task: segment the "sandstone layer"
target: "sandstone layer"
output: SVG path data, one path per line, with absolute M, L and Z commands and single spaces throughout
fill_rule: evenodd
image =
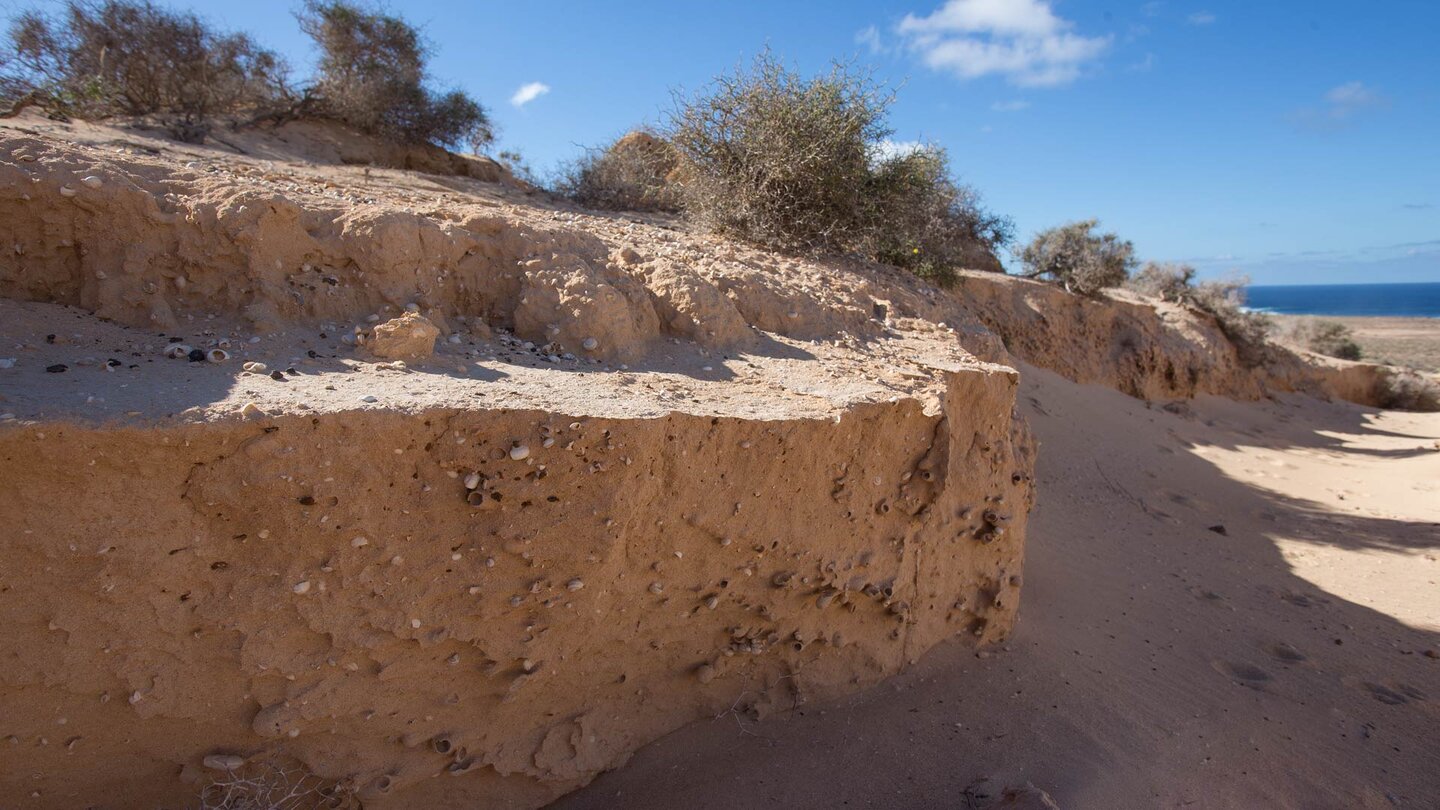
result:
M 214 148 L 171 144 L 131 131 L 20 119 L 0 129 L 0 497 L 0 739 L 7 741 L 0 805 L 181 807 L 238 778 L 297 780 L 337 805 L 535 807 L 621 763 L 639 746 L 696 718 L 741 719 L 851 692 L 900 671 L 945 638 L 986 645 L 1009 634 L 1019 600 L 1034 448 L 1018 414 L 1014 357 L 1151 400 L 1215 393 L 1253 399 L 1278 386 L 1364 399 L 1363 379 L 1348 388 L 1297 359 L 1294 373 L 1241 367 L 1215 325 L 1194 313 L 1120 301 L 1084 302 L 1045 286 L 976 272 L 949 293 L 873 263 L 780 256 L 691 231 L 673 217 L 586 213 L 481 170 L 429 175 L 386 168 L 341 132 L 240 132 Z M 411 346 L 392 359 L 368 352 L 395 322 L 431 324 L 432 355 Z
M 894 271 L 791 260 L 679 232 L 665 220 L 638 222 L 546 207 L 509 184 L 257 159 L 78 128 L 71 143 L 50 132 L 5 132 L 0 141 L 0 336 L 8 366 L 0 372 L 0 556 L 0 737 L 8 741 L 0 805 L 190 807 L 241 780 L 288 780 L 338 806 L 538 806 L 620 764 L 640 745 L 697 718 L 748 718 L 842 695 L 899 672 L 944 638 L 987 645 L 1010 632 L 1019 599 L 1034 450 L 1014 407 L 1018 376 L 986 333 L 943 296 Z

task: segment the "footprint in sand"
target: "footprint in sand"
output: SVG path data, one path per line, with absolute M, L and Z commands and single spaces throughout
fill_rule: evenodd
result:
M 1308 660 L 1308 657 L 1293 646 L 1287 643 L 1282 642 L 1278 642 L 1266 647 L 1267 651 L 1274 657 L 1279 660 L 1288 663 L 1299 663 Z
M 1265 683 L 1271 680 L 1269 673 L 1257 666 L 1242 662 L 1231 662 L 1216 660 L 1211 662 L 1216 671 L 1242 685 L 1258 689 Z
M 1409 703 L 1411 700 L 1424 701 L 1425 697 L 1424 693 L 1413 687 L 1403 684 L 1399 684 L 1393 689 L 1384 685 L 1371 682 L 1362 682 L 1363 688 L 1369 692 L 1374 699 L 1389 705 L 1401 705 Z

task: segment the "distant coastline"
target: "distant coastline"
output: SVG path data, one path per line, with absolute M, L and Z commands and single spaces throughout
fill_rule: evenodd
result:
M 1294 285 L 1288 286 L 1256 285 L 1246 288 L 1249 309 L 1283 315 L 1303 315 L 1407 317 L 1440 318 L 1440 282 L 1420 283 L 1322 285 Z

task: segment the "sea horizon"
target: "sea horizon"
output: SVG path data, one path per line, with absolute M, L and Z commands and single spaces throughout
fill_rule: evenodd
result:
M 1392 282 L 1376 283 L 1306 285 L 1251 285 L 1246 288 L 1247 308 L 1256 311 L 1282 315 L 1348 316 L 1363 317 L 1411 317 L 1440 318 L 1440 282 Z

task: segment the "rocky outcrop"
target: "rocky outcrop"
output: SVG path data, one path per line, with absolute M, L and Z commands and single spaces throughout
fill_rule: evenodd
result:
M 644 420 L 525 410 L 326 413 L 122 429 L 43 421 L 0 429 L 0 501 L 6 504 L 0 608 L 7 630 L 0 670 L 0 735 L 11 740 L 0 796 L 39 808 L 103 804 L 120 789 L 130 806 L 176 806 L 205 786 L 205 757 L 239 757 L 251 769 L 292 762 L 337 796 L 357 794 L 367 807 L 498 806 L 510 794 L 538 804 L 622 763 L 633 749 L 684 723 L 726 712 L 765 712 L 841 695 L 897 672 L 944 638 L 989 642 L 1008 634 L 1018 602 L 1032 459 L 1024 428 L 1012 419 L 1016 374 L 973 368 L 948 374 L 944 403 L 932 412 L 913 399 L 851 407 L 834 419 L 755 419 L 677 414 Z
M 729 714 L 739 721 L 852 692 L 902 670 L 946 638 L 987 645 L 1009 634 L 1019 601 L 1034 449 L 1014 408 L 1018 379 L 995 346 L 949 299 L 902 273 L 789 259 L 660 227 L 517 203 L 510 190 L 458 178 L 377 183 L 360 168 L 281 167 L 194 147 L 125 148 L 0 132 L 0 341 L 8 346 L 0 418 L 0 621 L 0 739 L 8 740 L 0 803 L 39 807 L 191 805 L 235 782 L 295 784 L 332 806 L 533 808 L 623 762 L 636 748 L 689 721 Z

